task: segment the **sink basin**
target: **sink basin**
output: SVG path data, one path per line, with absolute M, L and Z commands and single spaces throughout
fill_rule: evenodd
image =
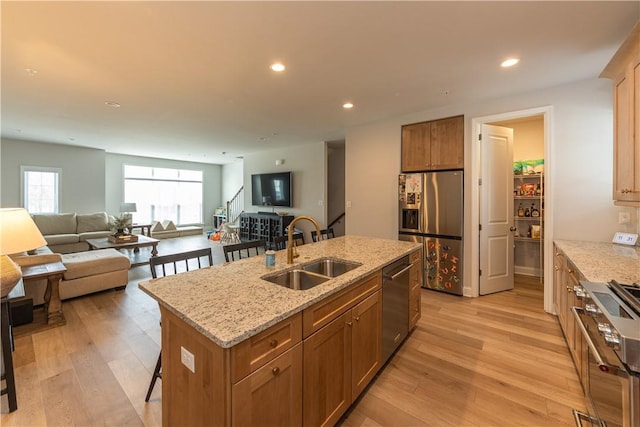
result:
M 297 290 L 305 290 L 310 289 L 330 279 L 328 276 L 316 274 L 315 273 L 298 269 L 281 272 L 272 275 L 264 276 L 263 279 L 281 286 Z
M 334 278 L 358 267 L 363 264 L 359 263 L 332 258 L 322 258 L 302 266 L 303 270 Z
M 329 257 L 324 257 L 302 265 L 292 269 L 275 273 L 262 277 L 262 279 L 278 285 L 297 290 L 307 290 L 358 267 L 363 264 Z

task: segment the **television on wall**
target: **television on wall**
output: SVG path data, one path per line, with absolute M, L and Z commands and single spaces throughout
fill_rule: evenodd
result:
M 292 207 L 292 172 L 281 172 L 277 173 L 251 174 L 252 205 L 257 206 L 273 206 Z

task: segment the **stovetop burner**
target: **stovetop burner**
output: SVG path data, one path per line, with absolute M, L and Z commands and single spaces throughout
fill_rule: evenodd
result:
M 621 284 L 614 280 L 611 280 L 608 284 L 611 290 L 629 306 L 636 314 L 640 316 L 640 286 L 636 283 L 629 285 L 625 284 Z

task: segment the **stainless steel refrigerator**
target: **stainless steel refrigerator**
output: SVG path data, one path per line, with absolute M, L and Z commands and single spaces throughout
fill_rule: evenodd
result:
M 423 287 L 462 296 L 463 290 L 463 180 L 463 170 L 403 174 L 399 175 L 399 239 L 423 243 Z

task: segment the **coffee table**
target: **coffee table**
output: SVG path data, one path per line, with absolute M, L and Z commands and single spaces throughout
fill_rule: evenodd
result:
M 157 249 L 158 239 L 153 238 L 142 235 L 138 235 L 138 240 L 134 242 L 117 243 L 111 242 L 108 238 L 90 239 L 86 240 L 91 250 L 114 248 L 118 250 L 125 249 L 133 249 L 134 254 L 138 254 L 141 247 L 151 247 L 151 257 L 155 257 L 158 253 Z M 144 260 L 136 256 L 132 257 L 130 256 L 132 268 L 133 267 L 149 263 L 149 259 Z

